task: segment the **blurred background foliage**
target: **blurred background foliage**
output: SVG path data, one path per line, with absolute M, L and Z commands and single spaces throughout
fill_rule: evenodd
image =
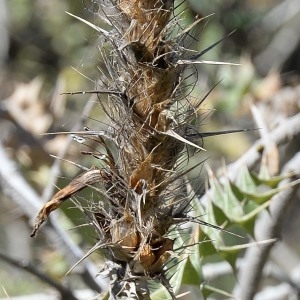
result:
M 97 70 L 102 64 L 97 47 L 100 45 L 98 34 L 89 27 L 64 12 L 66 11 L 97 24 L 101 24 L 99 17 L 95 13 L 96 1 L 60 0 L 0 0 L 0 121 L 1 141 L 12 159 L 17 163 L 23 175 L 41 195 L 49 183 L 49 175 L 54 159 L 49 154 L 58 155 L 68 142 L 68 137 L 43 135 L 48 132 L 69 131 L 76 125 L 89 96 L 85 95 L 59 95 L 64 92 L 92 90 L 96 88 Z M 300 39 L 300 0 L 191 0 L 186 2 L 187 23 L 191 22 L 196 15 L 203 17 L 214 14 L 196 28 L 200 38 L 193 42 L 192 48 L 197 51 L 201 51 L 220 39 L 235 31 L 220 44 L 205 55 L 204 60 L 224 61 L 241 64 L 240 66 L 223 65 L 219 66 L 201 65 L 198 69 L 199 73 L 192 95 L 201 98 L 213 85 L 218 84 L 204 105 L 204 109 L 214 109 L 204 121 L 200 128 L 205 131 L 256 127 L 249 112 L 249 102 L 264 106 L 264 118 L 270 129 L 281 119 L 299 112 Z M 51 249 L 51 244 L 44 248 L 43 243 L 49 243 L 45 237 L 37 240 L 29 240 L 30 228 L 20 209 L 1 193 L 0 210 L 0 240 L 1 248 L 17 258 L 32 259 L 48 273 L 58 278 L 62 277 L 67 268 L 61 255 Z M 220 158 L 224 156 L 226 162 L 233 161 L 248 149 L 257 137 L 257 133 L 237 134 L 211 138 L 205 145 L 208 151 L 212 168 L 220 167 Z M 0 284 L 5 287 L 9 295 L 31 293 L 45 288 L 35 281 L 29 279 L 25 282 L 24 276 L 17 271 L 13 271 L 1 262 L 0 267 Z M 82 161 L 78 143 L 70 143 L 65 158 L 89 167 L 93 165 L 91 161 Z M 62 163 L 62 177 L 56 185 L 64 187 L 66 178 L 72 178 L 79 170 L 68 163 Z M 95 106 L 87 123 L 97 130 L 103 125 L 99 122 L 102 118 L 100 109 Z M 89 239 L 87 234 L 76 238 L 84 245 Z M 70 212 L 65 205 L 64 210 Z M 273 119 L 274 113 L 278 118 Z M 200 160 L 197 156 L 193 160 Z

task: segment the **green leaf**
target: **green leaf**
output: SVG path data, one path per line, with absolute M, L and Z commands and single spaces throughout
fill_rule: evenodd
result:
M 219 230 L 215 229 L 215 228 L 204 225 L 200 225 L 203 232 L 207 235 L 209 240 L 211 240 L 214 245 L 215 248 L 218 248 L 219 245 L 223 245 L 223 241 Z M 201 218 L 201 220 L 202 220 L 210 224 L 217 225 L 215 217 L 212 203 L 209 200 L 207 203 L 206 210 L 206 214 L 203 214 Z
M 229 220 L 233 221 L 237 218 L 241 217 L 243 215 L 243 211 L 240 202 L 232 191 L 230 183 L 228 179 L 226 178 L 224 183 L 221 185 L 219 181 L 215 177 L 211 171 L 210 173 L 209 180 L 210 188 L 209 195 L 214 204 L 220 208 Z
M 254 237 L 254 231 L 256 219 L 255 214 L 254 216 L 245 220 L 244 218 L 243 221 L 239 223 L 240 226 L 245 229 L 248 233 L 249 234 L 253 237 Z
M 207 288 L 206 289 L 207 285 L 203 283 L 203 284 L 200 285 L 200 289 L 202 293 L 204 299 L 207 299 L 213 292 L 211 289 Z
M 254 201 L 258 204 L 262 204 L 266 202 L 271 199 L 274 195 L 278 194 L 281 190 L 280 188 L 275 188 L 277 189 L 274 189 L 264 192 L 249 193 L 245 192 L 245 194 L 249 199 Z
M 231 189 L 235 196 L 238 201 L 241 202 L 245 199 L 245 195 L 244 194 L 241 190 L 235 183 L 231 182 L 230 183 Z
M 170 284 L 175 295 L 176 294 L 177 294 L 182 284 L 184 271 L 187 260 L 186 258 L 182 258 L 182 260 L 177 263 L 177 259 L 176 262 L 172 265 L 170 265 L 170 272 L 166 271 L 167 273 L 167 277 L 170 278 Z M 161 285 L 160 288 L 156 289 L 155 290 L 151 295 L 151 299 L 156 300 L 171 299 L 170 295 L 166 288 L 165 287 Z
M 224 251 L 220 249 L 220 256 L 228 262 L 235 273 L 236 271 L 236 261 L 240 253 L 238 250 L 234 252 L 233 251 L 229 252 Z
M 230 246 L 226 246 L 220 247 L 220 255 L 230 264 L 234 271 L 236 268 L 236 261 L 238 257 L 241 250 L 246 249 L 253 246 L 253 245 L 257 245 L 271 243 L 273 243 L 277 240 L 275 239 L 269 239 L 271 240 L 266 240 L 264 241 L 247 243 L 238 245 Z
M 201 284 L 200 288 L 202 292 L 204 299 L 208 299 L 206 298 L 213 293 L 214 293 L 227 297 L 231 299 L 235 298 L 234 297 L 233 295 L 223 290 L 219 289 L 216 288 L 206 284 Z
M 255 193 L 257 189 L 257 184 L 255 180 L 251 175 L 247 167 L 245 166 L 241 168 L 237 177 L 236 184 L 242 192 Z
M 262 162 L 260 168 L 259 174 L 259 178 L 270 179 L 271 177 L 271 175 L 269 171 L 268 165 L 266 163 Z
M 219 255 L 228 262 L 234 271 L 235 273 L 236 269 L 236 261 L 239 256 L 241 250 L 246 248 L 248 247 L 247 245 L 249 244 L 240 244 L 242 245 L 228 246 L 224 246 L 220 247 L 219 251 Z
M 190 239 L 195 245 L 190 247 L 190 253 L 189 258 L 192 265 L 195 270 L 200 278 L 202 279 L 203 278 L 202 269 L 202 258 L 200 255 L 199 249 L 200 237 L 200 233 L 201 229 L 199 224 L 193 224 L 193 230 L 191 235 L 191 239 Z
M 167 277 L 170 278 L 170 284 L 172 287 L 174 293 L 177 294 L 180 288 L 183 284 L 194 285 L 199 285 L 203 281 L 202 268 L 201 264 L 202 260 L 198 249 L 200 238 L 200 224 L 191 224 L 192 229 L 192 233 L 185 233 L 181 230 L 174 230 L 171 237 L 176 238 L 176 246 L 181 253 L 178 257 L 175 258 L 168 264 L 169 270 L 166 270 Z M 157 289 L 151 294 L 151 298 L 156 300 L 161 299 L 169 299 L 170 296 L 165 288 L 162 285 L 161 288 Z
M 238 199 L 232 189 L 232 186 L 228 178 L 226 178 L 224 184 L 223 182 L 224 191 L 226 196 L 223 199 L 227 212 L 227 214 L 225 210 L 225 212 L 228 218 L 233 221 L 241 216 L 243 216 L 243 210 L 239 200 Z
M 191 258 L 189 257 L 188 257 L 184 267 L 184 272 L 183 272 L 181 284 L 195 285 L 199 285 L 202 281 L 203 283 L 203 279 L 202 277 L 191 262 Z M 200 264 L 200 261 L 197 263 Z
M 170 295 L 166 289 L 162 286 L 158 289 L 156 289 L 152 294 L 151 292 L 150 298 L 153 300 L 160 300 L 171 299 Z
M 258 185 L 265 185 L 271 188 L 276 188 L 281 181 L 283 180 L 291 177 L 294 176 L 294 173 L 292 173 L 282 176 L 273 176 L 268 178 L 262 177 L 261 176 L 256 174 L 253 172 L 251 172 L 251 175 L 257 184 Z
M 200 256 L 204 257 L 216 254 L 217 252 L 216 248 L 215 248 L 213 243 L 209 237 L 203 232 L 201 232 L 200 236 L 202 241 L 200 242 L 198 247 Z
M 198 200 L 199 199 L 193 199 L 192 201 L 192 205 L 194 208 L 196 212 L 197 216 L 202 216 L 197 218 L 199 219 L 210 224 L 216 225 L 217 223 L 215 217 L 215 213 L 214 208 L 212 202 L 208 200 L 205 209 Z M 223 244 L 223 242 L 219 231 L 214 228 L 204 225 L 200 225 L 201 231 L 200 236 L 200 240 L 198 241 L 201 241 L 200 248 L 203 241 L 212 241 L 209 243 L 219 244 Z
M 215 216 L 216 224 L 222 224 L 226 223 L 226 226 L 228 226 L 232 223 L 231 222 L 222 210 L 212 202 L 212 206 L 214 215 Z
M 271 201 L 268 201 L 259 206 L 238 220 L 236 221 L 240 224 L 247 222 L 252 219 L 256 217 L 260 212 L 269 206 L 270 202 Z

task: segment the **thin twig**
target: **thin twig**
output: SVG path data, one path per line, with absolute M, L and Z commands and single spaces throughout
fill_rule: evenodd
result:
M 262 274 L 261 270 L 263 269 L 273 244 L 266 244 L 263 245 L 252 247 L 247 250 L 244 257 L 244 263 L 241 268 L 238 275 L 238 284 L 235 289 L 234 293 L 238 299 L 251 300 L 256 293 Z M 273 238 L 277 238 L 279 235 L 282 222 L 287 209 L 296 198 L 297 187 L 284 190 L 274 196 L 269 207 L 269 214 L 266 213 L 256 224 L 256 236 L 256 240 L 263 240 Z M 284 166 L 282 173 L 283 175 L 289 172 L 300 171 L 300 153 L 298 153 Z M 289 178 L 282 181 L 280 185 L 285 185 L 292 182 L 294 178 Z
M 265 143 L 263 139 L 259 139 L 259 140 L 255 142 L 253 146 L 243 155 L 236 161 L 228 166 L 227 167 L 227 173 L 231 181 L 235 180 L 239 170 L 244 166 L 247 166 L 250 170 L 254 168 L 260 160 L 262 152 L 264 148 Z M 293 139 L 300 134 L 300 112 L 298 114 L 285 120 L 284 122 L 270 133 L 269 138 L 278 146 L 285 144 Z
M 15 267 L 25 271 L 33 275 L 39 279 L 40 280 L 54 288 L 59 292 L 62 298 L 62 299 L 69 300 L 78 300 L 74 295 L 71 290 L 66 287 L 62 285 L 58 282 L 54 280 L 43 272 L 42 272 L 29 262 L 27 261 L 23 261 L 17 260 L 9 256 L 2 251 L 0 249 L 0 259 L 1 259 L 7 263 Z
M 33 220 L 43 203 L 42 203 L 40 198 L 18 171 L 16 164 L 8 157 L 1 143 L 0 144 L 0 186 L 4 194 L 5 194 L 21 208 L 29 219 Z M 77 246 L 65 231 L 62 230 L 55 219 L 57 216 L 52 216 L 51 221 L 45 229 L 49 234 L 49 238 L 55 246 L 59 240 L 60 244 L 60 251 L 64 250 L 68 255 L 68 259 L 72 260 L 74 264 L 84 256 L 82 249 Z M 96 267 L 87 259 L 86 261 L 82 263 L 83 272 L 82 273 L 89 287 L 98 291 L 107 289 L 107 286 L 103 280 L 96 280 L 95 277 L 98 272 Z
M 263 139 L 258 139 L 254 144 L 248 151 L 237 160 L 231 164 L 226 167 L 226 176 L 219 176 L 218 179 L 222 182 L 225 178 L 229 178 L 231 181 L 235 181 L 238 175 L 240 170 L 245 166 L 251 171 L 258 163 L 261 159 L 262 153 L 265 146 L 265 143 Z M 288 119 L 270 133 L 269 138 L 278 146 L 285 144 L 289 141 L 293 139 L 300 134 L 300 113 Z M 203 204 L 207 202 L 207 197 L 208 193 L 205 193 L 200 200 Z

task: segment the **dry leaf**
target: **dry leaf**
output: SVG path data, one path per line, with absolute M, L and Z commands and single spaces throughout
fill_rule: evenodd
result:
M 60 207 L 61 204 L 72 196 L 86 187 L 98 182 L 102 179 L 101 170 L 97 169 L 92 169 L 80 175 L 74 179 L 65 187 L 54 195 L 51 200 L 46 203 L 39 212 L 37 216 L 35 221 L 34 228 L 31 234 L 31 237 L 35 237 L 36 233 L 40 227 L 48 217 L 50 213 Z

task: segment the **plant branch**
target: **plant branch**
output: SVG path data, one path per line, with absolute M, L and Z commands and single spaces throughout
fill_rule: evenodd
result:
M 62 299 L 69 300 L 77 300 L 77 299 L 74 295 L 71 290 L 51 278 L 44 273 L 39 270 L 33 265 L 30 262 L 17 260 L 7 255 L 3 252 L 0 249 L 0 259 L 15 267 L 25 271 L 33 275 L 45 283 L 56 289 L 60 294 L 62 298 Z
M 238 275 L 238 284 L 235 289 L 234 293 L 239 299 L 248 300 L 252 299 L 256 292 L 261 278 L 263 268 L 265 264 L 273 244 L 264 244 L 266 245 L 255 246 L 247 249 L 244 258 L 245 263 L 242 266 Z M 285 189 L 273 197 L 269 210 L 269 214 L 264 214 L 256 224 L 256 240 L 262 240 L 274 238 L 279 238 L 281 225 L 284 218 L 284 214 L 288 207 L 296 198 L 297 187 L 289 189 Z M 283 167 L 282 176 L 290 172 L 300 171 L 300 153 L 298 153 Z M 291 183 L 295 178 L 289 178 L 282 181 L 280 185 L 285 185 Z M 285 124 L 286 128 L 289 127 Z
M 251 170 L 255 167 L 261 158 L 261 155 L 265 146 L 265 142 L 264 139 L 260 139 L 255 142 L 253 146 L 243 155 L 235 162 L 227 166 L 227 175 L 229 176 L 230 180 L 234 181 L 241 167 L 246 166 Z M 273 130 L 270 134 L 269 138 L 278 146 L 285 144 L 290 141 L 297 136 L 300 135 L 300 112 L 298 114 L 285 120 L 282 124 Z
M 1 143 L 0 144 L 0 186 L 4 194 L 5 194 L 11 199 L 23 210 L 25 214 L 30 220 L 34 219 L 42 204 L 40 197 L 30 186 L 18 171 L 16 164 L 8 157 Z M 52 216 L 51 221 L 45 229 L 49 233 L 49 237 L 53 243 L 53 244 L 57 246 L 57 241 L 59 241 L 61 247 L 63 247 L 65 253 L 68 253 L 68 259 L 74 263 L 81 259 L 84 255 L 84 253 L 60 227 L 57 222 L 55 216 Z M 89 287 L 98 291 L 107 289 L 106 284 L 100 280 L 94 280 L 97 273 L 96 267 L 88 260 L 87 260 L 81 264 L 83 271 L 82 275 Z M 60 250 L 62 250 L 59 246 Z
M 231 181 L 235 181 L 242 167 L 247 166 L 248 169 L 251 170 L 256 166 L 261 159 L 262 154 L 265 146 L 265 141 L 262 137 L 261 139 L 257 140 L 251 148 L 237 160 L 231 164 L 226 167 L 226 175 L 218 177 L 221 183 L 225 178 L 225 177 L 230 179 Z M 300 112 L 298 114 L 288 119 L 283 123 L 279 126 L 269 133 L 269 138 L 278 146 L 285 144 L 289 141 L 293 139 L 300 134 Z M 207 192 L 199 199 L 204 205 L 207 201 Z

